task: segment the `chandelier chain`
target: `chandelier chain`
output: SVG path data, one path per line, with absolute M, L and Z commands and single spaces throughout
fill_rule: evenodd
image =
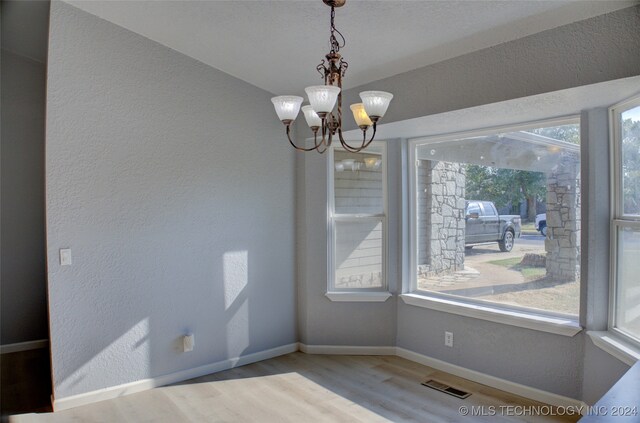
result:
M 338 53 L 341 48 L 345 47 L 346 43 L 346 40 L 342 33 L 337 29 L 336 29 L 334 21 L 335 19 L 335 9 L 332 5 L 331 10 L 330 27 L 330 37 L 331 53 Z M 339 41 L 335 34 L 339 36 L 341 41 Z

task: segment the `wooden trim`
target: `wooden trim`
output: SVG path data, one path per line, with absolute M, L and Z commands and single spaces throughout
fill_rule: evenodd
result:
M 243 356 L 231 358 L 217 362 L 160 376 L 140 380 L 128 383 L 70 396 L 56 399 L 54 398 L 52 402 L 54 411 L 59 411 L 130 394 L 147 390 L 161 386 L 179 382 L 244 365 L 272 358 L 293 352 L 298 351 L 298 343 L 294 343 Z
M 49 343 L 49 339 L 39 339 L 41 340 L 36 340 L 17 343 L 1 345 L 0 348 L 0 354 L 4 354 L 23 351 L 32 350 L 37 349 L 48 348 Z

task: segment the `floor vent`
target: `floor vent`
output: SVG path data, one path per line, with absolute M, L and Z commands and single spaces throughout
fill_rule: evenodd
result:
M 439 391 L 440 391 L 458 398 L 464 399 L 470 396 L 472 394 L 452 387 L 443 383 L 431 379 L 421 383 L 423 385 Z

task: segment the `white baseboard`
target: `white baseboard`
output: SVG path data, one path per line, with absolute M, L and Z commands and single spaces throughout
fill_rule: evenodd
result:
M 10 344 L 0 345 L 0 354 L 4 354 L 23 351 L 31 350 L 36 349 L 47 348 L 49 344 L 48 339 L 39 339 L 41 340 L 36 340 L 17 343 Z
M 307 345 L 299 342 L 299 350 L 305 353 L 311 354 L 334 355 L 396 355 L 396 347 L 392 346 L 344 346 L 322 345 Z
M 573 407 L 580 409 L 587 407 L 586 403 L 579 400 L 545 391 L 489 375 L 417 353 L 400 347 L 396 347 L 396 355 L 402 358 L 466 379 L 526 398 L 555 406 Z
M 298 343 L 293 343 L 243 356 L 232 358 L 217 362 L 157 377 L 145 379 L 76 395 L 55 399 L 52 402 L 54 411 L 58 411 L 96 402 L 114 398 L 146 390 L 157 387 L 179 382 L 217 372 L 252 363 L 268 359 L 293 352 L 298 351 Z
M 302 343 L 294 343 L 263 351 L 165 375 L 133 382 L 76 395 L 52 400 L 54 411 L 58 411 L 134 393 L 165 385 L 179 382 L 193 378 L 268 359 L 300 350 L 308 354 L 341 355 L 394 355 L 460 377 L 536 401 L 555 406 L 586 407 L 584 402 L 475 371 L 399 347 L 389 346 L 349 346 L 309 345 Z
M 341 355 L 393 355 L 469 380 L 514 394 L 529 399 L 556 406 L 573 407 L 577 409 L 583 409 L 588 406 L 583 402 L 578 400 L 506 380 L 462 367 L 399 347 L 387 346 L 344 346 L 310 345 L 299 343 L 300 351 L 310 354 Z

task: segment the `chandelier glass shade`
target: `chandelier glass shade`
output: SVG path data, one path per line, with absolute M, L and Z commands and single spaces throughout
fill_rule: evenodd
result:
M 331 7 L 330 51 L 316 68 L 324 80 L 324 85 L 311 86 L 304 89 L 310 104 L 301 107 L 306 121 L 313 133 L 313 145 L 309 147 L 302 147 L 296 144 L 291 138 L 291 125 L 297 117 L 303 101 L 303 97 L 295 96 L 278 96 L 271 99 L 274 105 L 278 117 L 286 127 L 286 134 L 289 142 L 296 149 L 302 151 L 315 151 L 322 153 L 331 145 L 333 138 L 337 136 L 343 148 L 351 152 L 357 152 L 366 148 L 375 138 L 377 123 L 385 114 L 393 96 L 391 93 L 380 91 L 365 91 L 360 93 L 361 103 L 352 104 L 350 107 L 357 125 L 362 130 L 362 140 L 353 145 L 344 140 L 342 132 L 342 80 L 349 65 L 338 52 L 345 44 L 345 40 L 342 34 L 334 26 L 335 8 L 343 6 L 346 0 L 323 0 L 324 3 Z M 372 129 L 371 137 L 367 138 L 367 130 Z

